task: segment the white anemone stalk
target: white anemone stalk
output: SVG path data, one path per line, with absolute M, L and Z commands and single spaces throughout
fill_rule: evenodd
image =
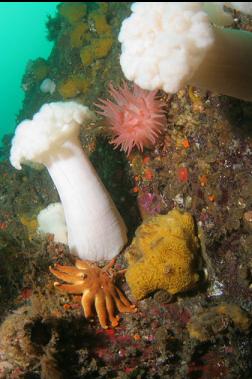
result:
M 18 125 L 12 143 L 10 158 L 12 165 L 17 169 L 21 169 L 21 163 L 33 162 L 45 165 L 58 191 L 63 206 L 68 232 L 68 242 L 71 253 L 78 256 L 82 259 L 97 260 L 103 259 L 108 260 L 116 256 L 127 242 L 126 227 L 110 196 L 82 148 L 78 138 L 80 126 L 90 120 L 94 116 L 87 107 L 75 102 L 57 102 L 43 105 L 39 112 L 35 114 L 32 120 L 25 120 Z

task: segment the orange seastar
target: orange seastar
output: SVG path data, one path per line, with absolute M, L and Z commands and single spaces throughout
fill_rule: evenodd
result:
M 102 268 L 98 267 L 95 263 L 88 261 L 76 260 L 75 266 L 63 266 L 59 264 L 55 264 L 54 268 L 49 267 L 51 273 L 60 279 L 65 281 L 71 284 L 61 284 L 55 281 L 54 286 L 60 290 L 69 293 L 78 294 L 82 293 L 82 297 L 81 301 L 85 317 L 89 318 L 93 316 L 93 308 L 95 308 L 100 323 L 103 329 L 108 329 L 108 318 L 113 328 L 119 324 L 119 316 L 115 314 L 115 308 L 117 308 L 120 313 L 131 312 L 136 312 L 137 309 L 135 305 L 131 304 L 119 288 L 115 284 L 115 277 L 116 273 L 113 269 L 115 261 L 114 259 Z

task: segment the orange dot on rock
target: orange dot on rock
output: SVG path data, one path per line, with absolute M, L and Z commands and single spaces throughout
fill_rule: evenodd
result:
M 178 177 L 181 182 L 185 182 L 188 181 L 189 177 L 189 172 L 187 168 L 186 167 L 182 167 L 178 169 Z
M 201 186 L 205 186 L 207 183 L 207 177 L 204 175 L 203 175 L 199 177 L 200 184 Z
M 146 169 L 144 173 L 144 178 L 148 180 L 152 180 L 154 176 L 153 171 L 150 169 Z
M 139 192 L 139 187 L 137 186 L 136 185 L 133 189 L 134 194 L 135 193 Z
M 69 310 L 71 307 L 71 305 L 67 303 L 66 302 L 63 306 L 63 307 L 65 310 Z
M 214 195 L 210 195 L 209 194 L 208 199 L 210 202 L 214 202 L 215 200 L 215 196 Z
M 137 341 L 140 340 L 141 340 L 141 336 L 139 334 L 135 334 L 133 337 L 133 339 Z
M 189 148 L 190 146 L 189 140 L 187 139 L 186 139 L 182 141 L 182 144 L 185 149 Z

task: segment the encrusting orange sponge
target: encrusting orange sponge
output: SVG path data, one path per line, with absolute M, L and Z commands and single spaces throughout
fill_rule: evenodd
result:
M 183 213 L 175 209 L 164 215 L 159 215 L 147 220 L 137 229 L 135 238 L 126 253 L 126 258 L 129 264 L 126 274 L 126 279 L 134 297 L 138 300 L 145 298 L 151 293 L 157 290 L 163 289 L 172 295 L 190 289 L 195 286 L 199 278 L 197 271 L 196 257 L 199 246 L 199 242 L 195 232 L 193 217 L 187 212 Z

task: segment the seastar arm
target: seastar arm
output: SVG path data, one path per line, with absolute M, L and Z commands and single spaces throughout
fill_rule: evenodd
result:
M 123 293 L 118 287 L 115 287 L 115 289 L 117 293 L 120 300 L 126 307 L 135 308 L 135 305 L 130 303 L 130 302 Z
M 105 296 L 106 306 L 109 318 L 110 321 L 112 326 L 114 327 L 118 326 L 120 317 L 118 316 L 114 316 L 115 312 L 115 305 L 112 296 L 110 294 L 106 294 Z
M 124 275 L 127 271 L 127 269 L 123 269 L 118 271 L 117 270 L 116 275 Z
M 117 287 L 114 287 L 114 289 L 112 293 L 113 298 L 116 304 L 118 310 L 122 313 L 132 313 L 137 311 L 137 310 L 136 306 L 130 303 L 123 294 Z
M 94 299 L 92 293 L 88 289 L 84 291 L 81 301 L 85 317 L 88 318 L 92 317 L 93 315 L 93 309 Z
M 78 259 L 76 259 L 75 264 L 76 268 L 79 269 L 84 270 L 90 268 L 91 265 L 92 267 L 92 262 L 87 260 L 84 261 L 83 259 L 83 261 Z
M 105 297 L 104 299 L 103 293 L 100 292 L 96 295 L 95 300 L 95 306 L 99 321 L 102 328 L 106 329 L 108 328 L 107 321 L 107 315 Z
M 81 282 L 83 279 L 83 274 L 79 272 L 79 277 L 76 275 L 70 275 L 66 273 L 56 270 L 51 267 L 49 267 L 50 272 L 58 278 L 65 281 L 69 283 L 76 283 L 78 280 L 78 278 Z
M 75 284 L 71 285 L 65 284 L 61 284 L 57 282 L 54 283 L 55 288 L 59 289 L 61 291 L 68 292 L 66 293 L 78 294 L 83 292 L 83 284 Z
M 70 274 L 78 274 L 80 272 L 79 269 L 73 266 L 67 266 L 61 265 L 57 263 L 55 263 L 53 267 L 59 271 Z
M 112 267 L 113 269 L 114 264 L 115 266 L 116 259 L 114 258 L 104 266 L 102 270 L 105 271 L 109 271 Z

